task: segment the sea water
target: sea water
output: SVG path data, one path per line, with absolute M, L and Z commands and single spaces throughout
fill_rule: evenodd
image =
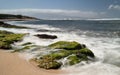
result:
M 52 43 L 59 41 L 76 41 L 83 44 L 86 44 L 88 48 L 92 50 L 96 57 L 94 61 L 95 62 L 87 63 L 87 64 L 83 62 L 81 65 L 81 63 L 73 66 L 62 67 L 61 69 L 62 69 L 68 72 L 69 73 L 65 75 L 120 75 L 120 20 L 41 20 L 37 21 L 32 21 L 14 22 L 10 22 L 8 23 L 22 26 L 26 26 L 34 29 L 23 29 L 5 28 L 0 28 L 1 30 L 5 30 L 10 31 L 17 33 L 29 33 L 29 35 L 25 37 L 23 41 L 21 43 L 27 42 L 31 42 L 37 45 L 44 46 L 46 46 Z M 53 40 L 47 39 L 41 39 L 37 37 L 33 36 L 36 34 L 44 34 L 55 35 L 59 38 Z M 32 52 L 25 53 L 25 58 L 31 59 L 34 55 L 33 55 L 30 53 L 36 54 L 40 52 L 34 52 L 30 51 Z M 43 51 L 47 52 L 46 50 Z

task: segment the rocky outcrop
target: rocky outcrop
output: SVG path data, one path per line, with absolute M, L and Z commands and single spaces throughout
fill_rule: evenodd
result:
M 4 31 L 0 31 L 0 49 L 11 49 L 12 48 L 11 44 L 13 44 L 15 42 L 22 40 L 22 39 L 25 34 L 15 34 L 10 32 Z
M 36 58 L 35 62 L 36 61 L 39 65 L 37 65 L 41 68 L 48 69 L 56 69 L 60 68 L 63 64 L 63 63 L 59 61 L 59 60 L 67 58 L 67 60 L 66 64 L 73 65 L 80 63 L 82 61 L 86 61 L 91 60 L 88 58 L 94 58 L 95 56 L 93 52 L 84 45 L 74 41 L 73 42 L 63 41 L 59 41 L 55 43 L 49 45 L 48 47 L 52 49 L 58 49 L 54 51 L 52 51 L 49 53 L 42 56 L 39 57 L 41 58 Z
M 84 45 L 83 44 L 79 44 L 79 43 L 74 41 L 72 42 L 64 41 L 61 41 L 54 43 L 48 46 L 55 49 L 62 49 L 71 50 L 80 49 L 84 48 Z
M 0 27 L 10 28 L 14 28 L 25 29 L 29 27 L 20 26 L 12 25 L 5 23 L 1 21 L 0 22 Z
M 0 20 L 6 20 L 13 21 L 17 21 L 30 20 L 39 20 L 36 18 L 27 16 L 19 15 L 7 14 L 0 14 Z
M 56 39 L 58 37 L 56 35 L 52 35 L 42 34 L 36 34 L 38 35 L 34 35 L 36 36 L 43 39 Z

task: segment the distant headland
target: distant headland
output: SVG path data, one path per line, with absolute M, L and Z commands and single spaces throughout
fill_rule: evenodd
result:
M 26 16 L 22 15 L 18 15 L 8 14 L 0 14 L 0 21 L 19 21 L 32 20 L 40 20 L 38 18 Z

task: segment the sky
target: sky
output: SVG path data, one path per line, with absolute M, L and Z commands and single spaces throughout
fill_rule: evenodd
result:
M 43 19 L 63 19 L 67 18 L 76 19 L 94 19 L 111 18 L 120 18 L 120 0 L 0 0 L 0 13 L 11 14 L 19 14 L 31 16 Z

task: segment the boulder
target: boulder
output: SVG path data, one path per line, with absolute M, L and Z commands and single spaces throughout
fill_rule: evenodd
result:
M 38 35 L 34 35 L 36 36 L 43 39 L 56 39 L 58 37 L 56 35 L 52 35 L 42 34 L 36 34 Z

